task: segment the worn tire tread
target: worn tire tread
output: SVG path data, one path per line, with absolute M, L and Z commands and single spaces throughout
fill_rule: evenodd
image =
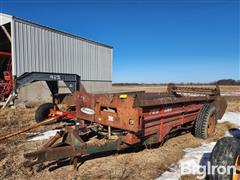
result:
M 201 138 L 206 139 L 208 136 L 207 130 L 208 128 L 208 124 L 209 118 L 214 111 L 216 111 L 216 109 L 214 105 L 212 104 L 206 103 L 208 104 L 204 104 L 200 110 L 197 116 L 195 126 L 195 136 Z
M 211 166 L 223 166 L 225 167 L 230 166 L 235 164 L 235 161 L 237 157 L 240 153 L 240 140 L 236 138 L 232 137 L 223 137 L 222 139 L 218 140 L 215 146 L 214 147 L 210 157 L 210 162 Z M 211 172 L 209 178 L 211 180 L 228 180 L 232 179 L 233 172 L 230 173 L 232 174 L 218 174 L 217 171 L 213 171 L 215 172 Z

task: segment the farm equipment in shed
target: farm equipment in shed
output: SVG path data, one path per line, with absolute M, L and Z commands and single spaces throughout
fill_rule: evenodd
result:
M 0 52 L 0 102 L 4 101 L 10 95 L 12 91 L 13 85 L 12 69 L 11 58 L 11 53 L 5 52 Z
M 24 164 L 25 167 L 29 167 L 49 161 L 55 161 L 67 158 L 70 158 L 76 167 L 77 162 L 80 157 L 96 153 L 111 151 L 117 151 L 128 148 L 145 145 L 157 144 L 163 142 L 170 136 L 180 130 L 185 130 L 193 128 L 195 136 L 202 138 L 206 138 L 214 133 L 217 120 L 222 117 L 226 109 L 227 104 L 224 98 L 220 96 L 219 89 L 193 88 L 178 87 L 171 85 L 166 93 L 145 93 L 144 91 L 128 92 L 115 92 L 100 94 L 91 94 L 86 92 L 82 85 L 80 91 L 76 91 L 72 96 L 73 101 L 71 111 L 61 113 L 71 115 L 72 118 L 62 120 L 66 123 L 64 129 L 60 131 L 53 137 L 39 150 L 25 154 L 24 156 L 27 160 Z M 56 108 L 42 109 L 41 112 L 50 112 L 50 116 L 54 118 L 54 113 L 61 114 L 55 105 L 53 106 Z M 181 95 L 187 93 L 192 95 Z M 61 121 L 61 116 L 57 118 Z

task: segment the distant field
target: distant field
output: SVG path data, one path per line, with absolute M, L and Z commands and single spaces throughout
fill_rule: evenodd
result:
M 167 86 L 165 85 L 150 85 L 152 86 L 144 85 L 135 86 L 127 85 L 125 86 L 113 85 L 113 89 L 116 90 L 142 90 L 150 92 L 163 92 L 167 90 Z M 228 93 L 226 92 L 232 93 L 230 92 L 240 93 L 240 86 L 238 85 L 223 85 L 219 86 L 222 93 Z M 216 87 L 213 85 L 197 85 L 189 86 L 191 85 L 187 85 L 185 86 L 192 87 L 199 87 L 212 88 Z
M 228 106 L 227 111 L 235 112 L 238 111 L 239 113 L 240 109 L 240 86 L 238 85 L 221 85 L 220 87 L 221 95 L 225 97 L 228 103 Z M 120 90 L 137 91 L 156 92 L 164 92 L 167 90 L 167 86 L 163 85 L 157 85 L 147 86 L 149 85 L 132 86 L 128 85 L 124 86 L 114 85 L 113 88 L 113 90 Z M 212 88 L 216 87 L 213 85 L 195 85 L 189 87 L 199 87 Z

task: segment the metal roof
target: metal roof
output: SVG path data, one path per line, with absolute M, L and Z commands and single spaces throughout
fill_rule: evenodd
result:
M 59 33 L 64 35 L 67 36 L 79 39 L 91 43 L 102 46 L 113 49 L 113 46 L 107 45 L 106 44 L 91 40 L 87 39 L 88 38 L 81 37 L 77 35 L 72 34 L 67 32 L 61 31 L 54 28 L 53 28 L 43 25 L 27 20 L 25 20 L 25 19 L 14 16 L 8 15 L 9 14 L 0 13 L 0 25 L 2 25 L 10 22 L 15 19 L 18 19 L 16 20 L 21 21 L 29 23 L 34 26 L 39 26 L 45 29 Z

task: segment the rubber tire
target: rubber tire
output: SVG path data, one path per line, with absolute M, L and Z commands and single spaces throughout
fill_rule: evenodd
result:
M 221 139 L 217 141 L 217 142 L 213 149 L 212 153 L 210 157 L 210 162 L 211 166 L 223 166 L 225 167 L 235 165 L 235 160 L 236 162 L 237 157 L 240 153 L 240 140 L 236 138 L 232 137 L 225 137 Z M 208 178 L 211 180 L 232 180 L 233 172 L 230 173 L 232 174 L 218 174 L 217 170 L 215 170 L 214 173 L 212 171 Z
M 209 137 L 208 130 L 208 123 L 210 118 L 213 112 L 215 115 L 215 125 L 217 124 L 216 115 L 216 107 L 212 104 L 207 103 L 209 104 L 204 104 L 200 110 L 197 116 L 195 124 L 194 135 L 197 137 L 205 139 Z
M 37 123 L 39 123 L 43 121 L 48 118 L 48 117 L 50 113 L 50 108 L 51 110 L 54 106 L 53 107 L 53 103 L 45 103 L 41 105 L 40 105 L 36 111 L 35 114 L 35 119 Z

